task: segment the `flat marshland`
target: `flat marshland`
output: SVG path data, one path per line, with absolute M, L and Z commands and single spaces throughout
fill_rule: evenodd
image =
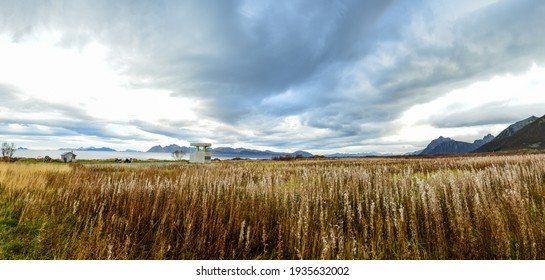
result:
M 545 154 L 491 156 L 416 158 L 311 159 L 287 161 L 225 161 L 204 165 L 187 164 L 139 167 L 12 163 L 0 163 L 0 258 L 5 259 L 545 259 Z

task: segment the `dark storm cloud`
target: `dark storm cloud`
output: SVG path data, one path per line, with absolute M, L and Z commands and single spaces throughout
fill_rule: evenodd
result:
M 441 21 L 440 14 L 418 22 L 418 17 L 428 17 L 427 13 L 417 14 L 410 18 L 400 17 L 396 23 L 403 32 L 396 32 L 400 37 L 377 43 L 381 46 L 375 50 L 359 52 L 359 62 L 354 65 L 346 63 L 347 68 L 353 67 L 362 74 L 344 82 L 339 74 L 334 77 L 337 82 L 314 92 L 317 95 L 337 95 L 336 102 L 324 102 L 318 111 L 313 107 L 308 107 L 306 111 L 311 115 L 307 123 L 317 127 L 328 127 L 336 131 L 344 132 L 343 123 L 374 123 L 387 122 L 398 118 L 403 111 L 414 105 L 432 100 L 452 90 L 492 76 L 510 73 L 517 74 L 529 69 L 533 63 L 543 64 L 545 56 L 543 46 L 545 41 L 540 24 L 544 14 L 544 5 L 529 1 L 501 1 L 471 13 L 463 15 L 451 22 L 443 23 L 443 28 L 436 28 L 435 23 Z M 347 97 L 342 94 L 356 79 L 368 80 L 368 88 L 360 88 Z M 499 119 L 482 119 L 472 120 L 472 114 L 466 114 L 464 122 L 499 123 Z M 387 65 L 374 62 L 381 56 L 392 61 Z M 374 137 L 382 135 L 388 131 L 378 129 Z M 352 129 L 354 133 L 364 133 L 365 131 Z M 408 26 L 402 29 L 404 22 Z
M 373 78 L 375 87 L 381 92 L 379 104 L 388 105 L 392 112 L 399 112 L 403 109 L 418 103 L 428 101 L 451 90 L 477 81 L 489 79 L 495 75 L 516 74 L 526 71 L 535 63 L 542 66 L 545 62 L 545 49 L 541 46 L 545 44 L 544 30 L 540 27 L 545 11 L 545 3 L 530 1 L 498 1 L 498 2 L 466 15 L 451 24 L 447 25 L 448 29 L 434 29 L 432 24 L 424 24 L 420 32 L 408 32 L 415 37 L 404 37 L 403 44 L 392 47 L 392 54 L 395 62 L 392 67 L 376 71 Z M 424 42 L 419 33 L 437 40 L 433 42 Z M 393 51 L 401 49 L 411 50 L 397 56 Z M 496 120 L 490 120 L 489 124 L 499 122 Z M 493 98 L 493 94 L 483 93 L 488 94 Z
M 542 66 L 545 61 L 545 51 L 542 47 L 545 43 L 543 31 L 539 26 L 545 13 L 543 4 L 537 4 L 532 1 L 502 1 L 465 15 L 441 28 L 437 28 L 433 25 L 441 19 L 434 18 L 420 22 L 420 26 L 415 27 L 415 19 L 399 39 L 381 43 L 383 47 L 373 54 L 362 55 L 361 78 L 369 81 L 369 90 L 356 92 L 360 100 L 347 99 L 339 101 L 349 113 L 329 114 L 321 120 L 318 112 L 312 117 L 318 125 L 323 127 L 324 121 L 334 117 L 330 127 L 339 130 L 338 119 L 363 123 L 374 123 L 383 122 L 387 127 L 387 122 L 396 119 L 407 109 L 416 104 L 430 101 L 454 89 L 465 86 L 477 81 L 489 79 L 495 75 L 516 74 L 526 71 L 535 63 Z M 526 117 L 525 107 L 509 107 L 510 115 L 479 113 L 480 108 L 449 118 L 449 113 L 436 117 L 430 115 L 430 120 L 439 127 L 467 126 L 504 123 Z M 392 131 L 379 129 L 366 136 L 375 137 L 387 134 Z M 388 65 L 375 62 L 377 53 L 389 60 Z M 333 106 L 327 105 L 321 111 L 327 112 Z M 343 83 L 333 92 L 342 92 Z M 481 93 L 488 95 L 493 101 L 494 93 Z
M 250 3 L 256 7 L 245 8 L 239 1 L 211 5 L 201 4 L 174 9 L 163 23 L 166 28 L 152 34 L 150 38 L 138 38 L 138 51 L 147 54 L 143 56 L 127 56 L 119 55 L 121 63 L 132 65 L 127 71 L 135 77 L 134 86 L 152 86 L 139 83 L 139 79 L 153 80 L 153 85 L 172 89 L 174 95 L 201 99 L 205 105 L 200 114 L 231 124 L 243 120 L 254 109 L 271 111 L 276 115 L 284 107 L 260 108 L 259 104 L 265 99 L 303 85 L 313 86 L 313 82 L 321 80 L 328 69 L 351 61 L 373 45 L 373 25 L 388 6 L 388 1 L 351 2 L 347 1 L 323 1 L 319 3 L 303 1 Z M 302 93 L 308 107 L 313 101 L 321 99 L 323 89 L 315 88 L 312 92 Z M 186 8 L 191 9 L 192 17 L 185 17 L 187 12 Z M 169 42 L 164 44 L 147 42 Z
M 131 123 L 145 131 L 182 139 L 201 135 L 268 146 L 288 146 L 298 142 L 304 147 L 333 147 L 356 145 L 391 133 L 394 128 L 390 122 L 400 117 L 405 110 L 417 104 L 430 101 L 453 90 L 496 75 L 523 73 L 534 63 L 542 66 L 545 62 L 545 33 L 542 24 L 545 13 L 545 3 L 538 1 L 498 1 L 470 12 L 464 11 L 464 1 L 456 6 L 446 1 L 229 1 L 1 1 L 0 27 L 9 33 L 15 42 L 41 29 L 61 31 L 60 46 L 79 48 L 94 40 L 110 46 L 109 61 L 118 71 L 131 76 L 130 86 L 136 88 L 159 88 L 171 91 L 173 95 L 199 100 L 199 118 L 215 120 L 225 125 L 213 131 L 192 131 L 191 124 L 177 123 L 152 124 L 144 120 Z M 521 113 L 524 108 L 513 107 L 508 117 L 490 112 L 442 115 L 431 118 L 436 127 L 472 126 L 501 123 Z M 279 125 L 285 117 L 299 115 L 301 124 L 317 130 L 329 130 L 328 137 L 316 141 L 314 135 L 296 135 L 292 142 L 280 139 L 292 137 L 293 131 L 282 131 Z M 67 127 L 77 133 L 107 135 L 97 126 L 83 124 L 92 117 L 51 104 L 44 104 L 52 110 L 82 120 L 82 128 Z M 254 137 L 237 131 L 236 127 L 254 131 Z M 0 89 L 0 94 L 11 94 L 6 90 Z

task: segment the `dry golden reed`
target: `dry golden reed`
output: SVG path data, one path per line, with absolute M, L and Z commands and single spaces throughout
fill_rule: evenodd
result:
M 395 158 L 335 159 L 287 161 L 226 161 L 205 165 L 182 165 L 138 168 L 68 166 L 40 164 L 0 164 L 0 198 L 17 209 L 19 225 L 41 220 L 45 229 L 35 237 L 49 241 L 40 249 L 55 259 L 545 259 L 545 155 L 512 155 L 488 157 L 415 158 L 411 159 Z

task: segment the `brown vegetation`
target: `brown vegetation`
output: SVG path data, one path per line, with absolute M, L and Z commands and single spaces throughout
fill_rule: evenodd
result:
M 290 161 L 224 161 L 207 165 L 193 165 L 185 164 L 142 168 L 70 166 L 43 164 L 0 163 L 0 258 L 108 259 L 545 259 L 545 155 L 512 155 L 488 157 L 330 159 Z M 21 246 L 9 245 L 6 236 L 23 235 Z

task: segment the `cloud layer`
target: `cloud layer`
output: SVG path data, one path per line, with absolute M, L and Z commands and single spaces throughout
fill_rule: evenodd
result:
M 17 135 L 29 136 L 36 125 L 45 128 L 38 135 L 73 137 L 120 145 L 124 142 L 140 147 L 171 141 L 189 141 L 203 139 L 222 145 L 240 145 L 278 149 L 307 149 L 316 151 L 365 150 L 367 146 L 392 151 L 415 148 L 423 142 L 395 137 L 399 142 L 385 144 L 384 140 L 408 129 L 399 123 L 405 112 L 418 105 L 432 102 L 456 90 L 506 75 L 524 75 L 534 67 L 545 67 L 545 32 L 541 26 L 545 12 L 545 3 L 533 1 L 347 1 L 164 1 L 0 1 L 0 32 L 12 46 L 21 47 L 35 41 L 79 54 L 94 44 L 105 47 L 105 64 L 122 78 L 123 100 L 110 96 L 121 117 L 92 110 L 92 93 L 62 103 L 48 99 L 46 91 L 42 97 L 28 94 L 20 84 L 0 79 L 0 95 L 2 99 L 0 118 L 0 137 L 17 139 Z M 421 112 L 419 125 L 427 125 L 434 129 L 478 127 L 506 124 L 525 118 L 530 114 L 542 115 L 540 104 L 513 103 L 516 93 L 499 104 L 495 92 L 478 92 L 479 97 L 461 101 L 473 105 L 461 112 Z M 137 107 L 136 102 L 144 102 L 157 117 L 124 108 Z M 167 107 L 172 102 L 181 102 L 179 117 L 176 108 Z M 33 68 L 33 61 L 27 61 L 25 66 Z M 30 129 L 15 129 L 16 125 Z M 73 92 L 76 97 L 85 93 Z

